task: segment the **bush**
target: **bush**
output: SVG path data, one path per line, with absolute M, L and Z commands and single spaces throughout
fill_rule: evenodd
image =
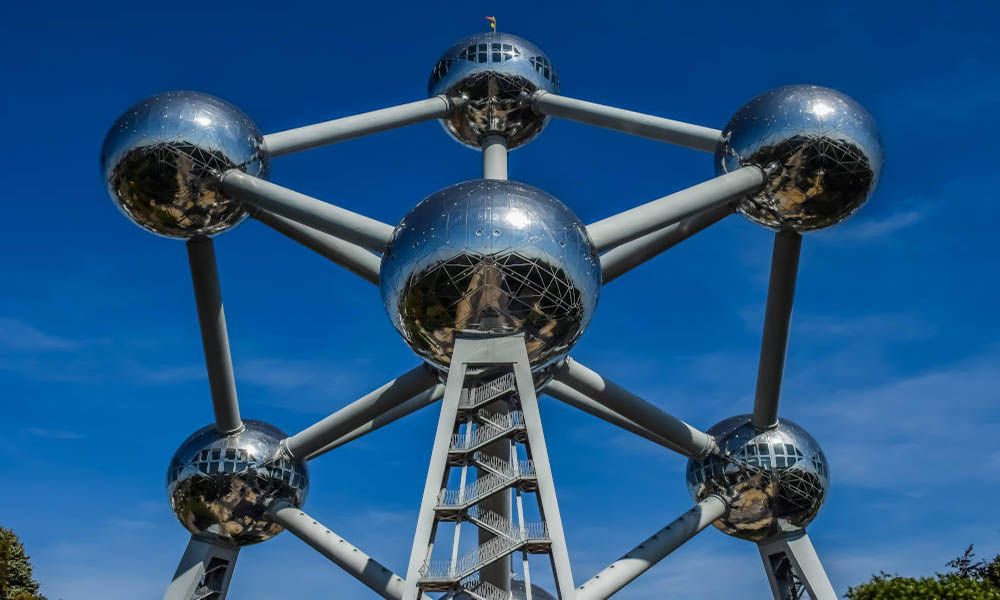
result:
M 929 577 L 919 578 L 898 577 L 883 572 L 872 577 L 868 582 L 849 589 L 845 597 L 851 600 L 1000 600 L 1000 554 L 991 561 L 974 561 L 973 547 L 969 546 L 962 555 L 946 564 L 954 571 Z

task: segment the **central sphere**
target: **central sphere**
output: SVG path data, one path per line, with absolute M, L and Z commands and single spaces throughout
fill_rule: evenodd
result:
M 730 499 L 730 508 L 727 514 L 715 522 L 715 526 L 727 534 L 753 541 L 761 541 L 777 534 L 801 530 L 814 518 L 822 505 L 829 483 L 828 463 L 817 442 L 799 425 L 783 419 L 772 429 L 760 432 L 752 426 L 750 414 L 725 419 L 708 430 L 715 438 L 723 454 L 689 461 L 687 472 L 688 487 L 695 499 L 699 501 L 716 492 Z
M 457 101 L 458 105 L 451 116 L 443 120 L 446 130 L 461 143 L 478 148 L 487 135 L 500 135 L 506 138 L 509 149 L 520 146 L 534 138 L 544 127 L 548 119 L 534 111 L 531 105 L 531 95 L 539 90 L 556 93 L 559 89 L 558 78 L 550 61 L 537 47 L 522 38 L 506 33 L 489 32 L 472 36 L 458 42 L 448 49 L 434 67 L 428 84 L 429 96 L 444 95 Z
M 601 282 L 600 260 L 583 224 L 566 206 L 542 190 L 520 183 L 497 180 L 472 180 L 443 189 L 420 202 L 398 225 L 383 257 L 380 276 L 383 301 L 393 324 L 416 353 L 437 368 L 448 368 L 457 335 L 492 336 L 524 334 L 532 369 L 537 371 L 562 357 L 581 336 L 595 310 Z
M 171 507 L 180 521 L 192 534 L 210 536 L 241 546 L 265 541 L 281 532 L 283 528 L 270 518 L 267 511 L 276 501 L 283 500 L 301 508 L 308 490 L 308 476 L 304 462 L 286 457 L 279 443 L 287 436 L 278 429 L 263 422 L 244 420 L 244 430 L 228 435 L 220 434 L 214 425 L 206 426 L 185 440 L 172 458 L 167 475 L 167 491 Z

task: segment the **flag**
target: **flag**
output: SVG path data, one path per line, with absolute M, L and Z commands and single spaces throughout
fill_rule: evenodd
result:
M 490 22 L 491 28 L 495 33 L 496 30 L 496 18 L 492 16 L 487 16 L 486 19 Z

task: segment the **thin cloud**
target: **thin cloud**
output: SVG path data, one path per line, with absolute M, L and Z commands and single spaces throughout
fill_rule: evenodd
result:
M 87 436 L 81 433 L 67 430 L 36 427 L 29 427 L 24 429 L 25 433 L 35 437 L 54 440 L 76 440 L 83 439 Z
M 20 320 L 9 318 L 0 318 L 0 350 L 20 352 L 49 352 L 56 351 L 61 352 L 77 350 L 82 346 L 82 342 L 48 334 Z

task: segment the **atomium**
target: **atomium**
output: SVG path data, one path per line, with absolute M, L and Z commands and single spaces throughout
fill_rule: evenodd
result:
M 241 546 L 262 542 L 280 533 L 282 529 L 268 514 L 268 509 L 277 501 L 285 501 L 297 507 L 302 505 L 307 494 L 309 482 L 305 463 L 290 458 L 282 452 L 280 441 L 286 437 L 279 429 L 262 422 L 245 419 L 242 431 L 226 435 L 219 433 L 213 424 L 202 428 L 184 441 L 171 460 L 167 475 L 167 492 L 171 507 L 182 524 L 194 535 L 208 536 Z
M 779 534 L 801 530 L 815 517 L 823 503 L 829 483 L 829 473 L 827 459 L 814 439 L 799 425 L 782 418 L 775 428 L 762 431 L 755 429 L 751 422 L 751 415 L 741 415 L 724 420 L 706 431 L 715 438 L 723 454 L 688 461 L 687 482 L 692 495 L 699 501 L 711 494 L 718 494 L 728 499 L 730 508 L 726 515 L 715 522 L 716 527 L 727 534 L 753 541 L 761 541 Z
M 876 186 L 883 161 L 881 141 L 872 117 L 861 105 L 838 91 L 811 85 L 792 85 L 771 90 L 751 100 L 734 115 L 724 130 L 716 155 L 717 173 L 722 174 L 750 164 L 759 166 L 768 173 L 768 182 L 763 190 L 746 198 L 737 205 L 737 210 L 751 220 L 775 230 L 788 229 L 801 232 L 828 227 L 842 221 L 855 213 L 867 199 Z
M 167 237 L 182 238 L 214 235 L 233 227 L 246 217 L 246 209 L 222 191 L 217 178 L 226 170 L 237 169 L 262 178 L 268 173 L 268 159 L 263 150 L 261 133 L 250 119 L 231 104 L 209 95 L 195 92 L 168 92 L 147 99 L 130 108 L 115 122 L 104 141 L 101 158 L 101 169 L 111 195 L 120 210 L 134 222 L 147 230 Z
M 394 600 L 440 594 L 446 598 L 554 598 L 536 585 L 528 587 L 528 554 L 548 554 L 558 597 L 606 600 L 711 523 L 729 535 L 757 542 L 776 598 L 799 597 L 803 584 L 817 600 L 836 597 L 804 529 L 818 514 L 830 486 L 827 459 L 806 430 L 777 416 L 802 233 L 840 223 L 861 207 L 877 184 L 884 157 L 872 116 L 842 93 L 815 86 L 789 86 L 769 91 L 741 107 L 723 131 L 562 96 L 552 63 L 537 47 L 514 35 L 494 32 L 472 36 L 450 47 L 434 67 L 428 87 L 431 98 L 263 136 L 246 115 L 222 100 L 194 92 L 171 92 L 142 101 L 118 119 L 104 141 L 100 165 L 113 200 L 131 220 L 155 234 L 186 240 L 216 422 L 189 437 L 172 458 L 166 480 L 170 505 L 192 538 L 166 599 L 224 598 L 239 547 L 267 540 L 287 528 L 378 594 Z M 567 356 L 594 316 L 601 286 L 736 211 L 776 232 L 753 414 L 726 419 L 704 433 Z M 422 363 L 290 437 L 262 422 L 241 419 L 212 237 L 250 216 L 378 286 L 386 314 Z M 575 586 L 537 399 L 541 392 L 688 458 L 687 485 L 698 504 L 577 588 Z M 442 404 L 405 578 L 383 566 L 301 510 L 310 483 L 304 463 L 437 401 Z M 507 152 L 537 137 L 551 117 L 566 118 L 715 154 L 716 178 L 585 225 L 565 204 L 538 188 L 507 180 Z M 483 150 L 483 179 L 467 180 L 429 195 L 393 226 L 266 181 L 269 158 L 436 118 L 458 142 Z M 666 292 L 640 298 L 662 312 Z M 436 540 L 439 523 L 450 527 L 451 544 Z M 524 499 L 534 496 L 538 510 L 524 514 Z M 648 319 L 651 308 L 636 308 L 636 318 Z
M 434 67 L 428 85 L 429 95 L 445 95 L 458 101 L 452 115 L 443 121 L 446 130 L 461 143 L 478 148 L 487 135 L 502 135 L 510 149 L 530 142 L 544 127 L 548 118 L 535 112 L 530 105 L 531 95 L 538 91 L 558 92 L 559 86 L 558 78 L 550 61 L 535 45 L 512 34 L 494 32 L 474 35 L 458 42 L 448 49 Z
M 582 223 L 567 207 L 542 190 L 520 183 L 496 180 L 474 180 L 449 187 L 424 199 L 398 225 L 382 259 L 380 276 L 383 301 L 393 324 L 415 352 L 433 365 L 446 370 L 457 335 L 497 336 L 524 333 L 532 367 L 539 370 L 565 354 L 583 333 L 594 311 L 600 288 L 600 262 Z

